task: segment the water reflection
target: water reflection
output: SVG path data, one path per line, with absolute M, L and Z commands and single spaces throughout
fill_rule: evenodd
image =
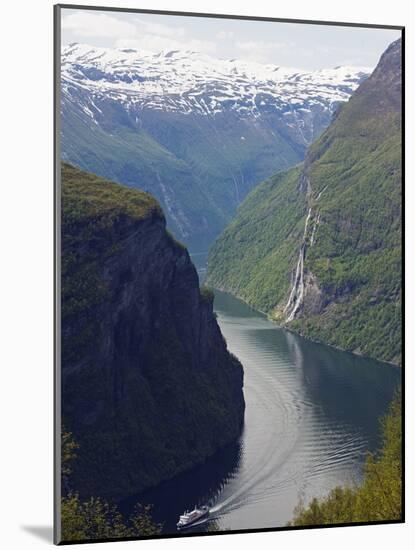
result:
M 183 511 L 196 505 L 210 504 L 212 510 L 210 521 L 193 527 L 194 532 L 206 530 L 210 524 L 219 529 L 247 529 L 284 526 L 292 517 L 293 511 L 299 500 L 323 495 L 336 485 L 357 482 L 361 479 L 366 451 L 374 451 L 379 444 L 379 417 L 384 414 L 400 380 L 400 369 L 315 343 L 275 326 L 262 315 L 228 294 L 215 291 L 215 309 L 221 329 L 230 349 L 243 363 L 245 375 L 244 389 L 246 404 L 244 431 L 239 441 L 218 453 L 203 465 L 156 488 L 123 503 L 123 510 L 130 510 L 137 500 L 154 504 L 155 519 L 164 522 L 164 532 L 175 532 L 177 519 Z
M 225 487 L 237 474 L 241 456 L 241 442 L 237 441 L 220 450 L 202 465 L 171 480 L 165 482 L 156 488 L 130 498 L 121 503 L 120 508 L 127 515 L 131 513 L 137 501 L 143 504 L 149 503 L 153 504 L 153 515 L 155 520 L 164 524 L 163 533 L 177 533 L 176 524 L 180 515 L 186 510 L 197 506 L 207 504 L 212 507 Z M 214 522 L 214 518 L 211 518 L 210 522 Z

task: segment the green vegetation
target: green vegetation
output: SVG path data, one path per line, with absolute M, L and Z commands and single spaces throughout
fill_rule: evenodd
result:
M 62 179 L 62 212 L 63 222 L 69 227 L 73 224 L 81 224 L 83 232 L 79 237 L 88 238 L 96 229 L 111 232 L 119 221 L 121 216 L 128 217 L 132 220 L 139 220 L 153 216 L 163 217 L 163 213 L 157 201 L 149 194 L 108 181 L 91 173 L 84 172 L 66 163 L 63 163 L 61 175 Z
M 391 135 L 377 147 L 371 142 L 372 151 L 364 150 L 363 144 L 354 150 L 356 139 L 352 134 L 347 157 L 351 159 L 352 167 L 345 172 L 342 168 L 341 157 L 329 151 L 315 163 L 310 171 L 311 181 L 319 185 L 313 195 L 328 186 L 316 209 L 320 217 L 314 246 L 308 248 L 305 266 L 308 272 L 313 274 L 326 303 L 325 307 L 311 308 L 292 323 L 292 328 L 312 338 L 380 359 L 400 363 L 401 355 L 401 254 L 400 127 L 390 121 L 387 125 Z
M 156 535 L 161 532 L 161 526 L 153 522 L 151 515 L 151 507 L 138 505 L 127 522 L 119 511 L 117 506 L 113 505 L 99 498 L 92 497 L 82 502 L 78 494 L 71 494 L 61 500 L 62 540 L 66 542 L 123 538 L 136 538 Z
M 169 227 L 179 240 L 184 240 L 191 250 L 206 250 L 234 213 L 237 205 L 256 184 L 278 170 L 290 167 L 302 159 L 305 151 L 273 123 L 272 131 L 268 123 L 248 124 L 236 114 L 223 117 L 197 117 L 152 110 L 142 112 L 138 123 L 110 102 L 104 107 L 105 124 L 95 124 L 74 106 L 65 111 L 62 121 L 62 147 L 65 159 L 85 170 L 126 185 L 147 190 L 159 200 L 166 214 Z
M 85 500 L 81 500 L 78 493 L 71 491 L 65 492 L 61 500 L 61 535 L 62 541 L 67 542 L 132 537 L 143 537 L 155 535 L 161 533 L 162 525 L 155 523 L 151 516 L 151 505 L 137 504 L 131 517 L 126 521 L 119 511 L 117 506 L 109 503 L 101 498 L 91 497 Z M 72 464 L 77 456 L 76 451 L 80 449 L 78 444 L 73 438 L 72 433 L 63 429 L 61 440 L 63 486 L 70 484 L 70 475 L 72 471 Z
M 148 194 L 107 181 L 97 176 L 79 170 L 63 162 L 61 175 L 62 183 L 62 227 L 61 231 L 62 249 L 62 319 L 94 307 L 105 299 L 107 290 L 104 282 L 99 275 L 98 262 L 119 252 L 120 240 L 136 224 L 144 220 L 155 218 L 164 219 L 162 211 L 158 203 Z
M 243 419 L 242 368 L 238 360 L 226 351 L 224 342 L 218 340 L 202 326 L 201 345 L 208 355 L 209 369 L 203 358 L 194 363 L 196 353 L 183 345 L 179 326 L 175 325 L 170 312 L 164 312 L 165 320 L 146 343 L 146 357 L 132 355 L 123 371 L 123 383 L 128 389 L 121 401 L 115 402 L 111 399 L 112 381 L 107 383 L 100 358 L 88 357 L 87 368 L 64 380 L 63 405 L 73 431 L 82 445 L 82 454 L 74 466 L 74 477 L 82 495 L 98 495 L 107 498 L 117 498 L 131 494 L 132 486 L 137 494 L 203 462 L 221 447 L 238 437 Z M 102 402 L 106 403 L 91 427 L 83 419 L 85 403 L 100 406 Z M 194 347 L 194 342 L 190 334 L 187 343 Z M 112 368 L 112 364 L 108 362 L 106 368 Z M 99 346 L 92 343 L 92 350 Z M 241 403 L 235 401 L 240 396 Z M 140 370 L 134 368 L 138 363 Z M 74 364 L 72 360 L 66 364 Z
M 68 477 L 72 472 L 72 463 L 77 457 L 76 451 L 79 449 L 79 445 L 75 441 L 71 432 L 69 432 L 63 428 L 61 435 L 61 461 L 62 477 Z
M 61 170 L 62 190 L 62 220 L 61 231 L 62 253 L 62 298 L 62 320 L 70 319 L 82 313 L 83 317 L 81 329 L 63 341 L 63 358 L 76 360 L 99 335 L 94 329 L 94 313 L 96 306 L 104 302 L 108 296 L 108 288 L 100 273 L 99 263 L 119 252 L 123 236 L 137 224 L 147 219 L 164 219 L 162 211 L 156 200 L 148 194 L 107 181 L 93 174 L 86 173 L 64 162 Z
M 106 499 L 117 499 L 140 492 L 199 464 L 221 447 L 239 436 L 243 419 L 242 366 L 228 353 L 215 320 L 209 292 L 199 291 L 197 274 L 185 248 L 166 231 L 163 215 L 156 201 L 147 194 L 102 179 L 64 164 L 62 170 L 62 407 L 69 428 L 81 446 L 82 452 L 73 466 L 72 479 L 83 503 L 90 495 Z
M 400 395 L 397 395 L 390 408 L 390 412 L 382 421 L 383 444 L 378 456 L 368 455 L 366 462 L 363 483 L 359 486 L 337 487 L 331 491 L 327 497 L 320 499 L 315 498 L 306 506 L 300 503 L 295 512 L 295 516 L 290 525 L 301 526 L 353 523 L 377 521 L 402 520 L 402 415 Z
M 182 237 L 181 226 L 187 235 L 191 228 L 199 239 L 203 239 L 203 232 L 198 229 L 202 225 L 205 233 L 212 232 L 216 225 L 223 226 L 224 222 L 223 215 L 203 191 L 201 183 L 192 169 L 180 156 L 175 156 L 170 150 L 159 143 L 145 130 L 133 128 L 125 119 L 112 123 L 112 119 L 118 115 L 110 110 L 105 113 L 106 121 L 106 129 L 95 125 L 91 126 L 77 112 L 64 118 L 63 123 L 62 148 L 65 152 L 65 159 L 87 171 L 94 173 L 116 182 L 148 191 L 159 200 L 167 214 L 169 226 L 176 236 Z M 185 212 L 185 217 L 177 215 L 177 209 L 173 208 L 171 216 L 168 206 L 172 201 Z M 201 219 L 205 223 L 200 224 Z
M 401 131 L 400 78 L 400 44 L 386 54 L 376 70 L 343 107 L 325 133 L 310 147 L 304 164 L 268 179 L 250 194 L 240 207 L 235 218 L 214 244 L 209 255 L 207 283 L 233 293 L 280 322 L 308 337 L 351 351 L 399 364 L 401 359 Z M 292 321 L 285 308 L 289 299 L 302 245 L 305 251 L 303 274 L 305 291 Z M 305 233 L 306 220 L 309 213 L 308 225 Z
M 200 293 L 202 300 L 209 303 L 213 303 L 214 297 L 214 291 L 210 288 L 206 286 L 202 286 L 200 289 Z
M 288 172 L 280 173 L 266 181 L 253 191 L 240 207 L 236 216 L 213 246 L 209 254 L 207 283 L 215 287 L 229 291 L 242 298 L 261 311 L 271 312 L 286 295 L 290 281 L 289 269 L 296 262 L 300 243 L 304 229 L 306 206 L 305 196 L 296 192 L 300 168 L 297 167 Z

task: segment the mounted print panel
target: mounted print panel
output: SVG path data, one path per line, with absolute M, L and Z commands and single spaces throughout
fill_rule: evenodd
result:
M 56 205 L 55 540 L 56 544 L 345 525 L 404 521 L 402 465 L 402 228 L 403 28 L 74 6 L 55 6 L 55 95 Z

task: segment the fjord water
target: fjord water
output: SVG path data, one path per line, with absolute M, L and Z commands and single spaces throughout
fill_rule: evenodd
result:
M 239 441 L 218 453 L 202 466 L 139 496 L 139 501 L 153 503 L 155 519 L 164 522 L 164 532 L 175 532 L 179 514 L 195 505 L 208 504 L 212 510 L 210 519 L 190 528 L 193 532 L 206 530 L 210 525 L 222 530 L 252 529 L 283 526 L 292 519 L 294 509 L 300 500 L 307 502 L 311 497 L 324 495 L 336 485 L 357 483 L 361 480 L 366 452 L 375 450 L 379 444 L 379 418 L 384 414 L 400 380 L 400 370 L 392 366 L 311 342 L 277 326 L 233 296 L 216 290 L 214 306 L 220 327 L 230 349 L 244 366 L 244 390 L 246 405 L 244 430 Z M 130 505 L 137 501 L 136 497 L 128 501 Z

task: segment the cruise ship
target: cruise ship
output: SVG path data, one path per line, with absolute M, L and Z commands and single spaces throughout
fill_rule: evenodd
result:
M 179 529 L 187 527 L 193 524 L 199 520 L 209 515 L 209 509 L 206 505 L 199 508 L 195 508 L 192 512 L 187 511 L 182 515 L 180 517 L 177 526 Z

